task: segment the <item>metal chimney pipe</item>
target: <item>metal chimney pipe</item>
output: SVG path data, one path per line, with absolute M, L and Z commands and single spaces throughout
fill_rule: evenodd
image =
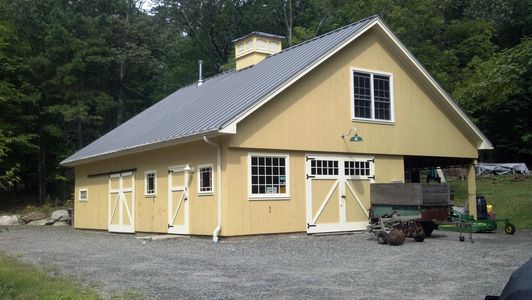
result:
M 199 86 L 203 84 L 203 80 L 202 71 L 203 60 L 198 60 L 199 68 L 199 76 L 197 86 Z

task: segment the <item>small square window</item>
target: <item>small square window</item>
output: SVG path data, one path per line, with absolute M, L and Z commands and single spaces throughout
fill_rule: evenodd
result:
M 145 174 L 145 195 L 148 196 L 152 197 L 156 195 L 156 172 L 154 171 L 147 171 Z
M 86 189 L 80 189 L 79 192 L 79 201 L 88 201 L 88 190 Z
M 198 187 L 198 193 L 201 194 L 212 194 L 213 192 L 213 169 L 212 165 L 207 165 L 205 166 L 198 166 L 198 174 L 199 178 Z

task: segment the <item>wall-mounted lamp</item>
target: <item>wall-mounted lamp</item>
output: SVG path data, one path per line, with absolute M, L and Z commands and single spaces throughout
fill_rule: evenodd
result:
M 353 127 L 349 130 L 348 134 L 342 134 L 341 137 L 343 139 L 345 139 L 346 136 L 351 136 L 350 140 L 352 142 L 359 142 L 363 141 L 363 139 L 358 133 L 358 129 Z M 354 132 L 354 136 L 353 134 L 351 137 L 352 132 Z

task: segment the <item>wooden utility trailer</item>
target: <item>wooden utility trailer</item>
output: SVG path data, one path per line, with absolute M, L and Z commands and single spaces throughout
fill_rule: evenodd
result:
M 414 216 L 421 215 L 419 221 L 422 226 L 426 236 L 429 236 L 436 227 L 435 221 L 447 221 L 448 217 L 449 208 L 451 204 L 450 189 L 448 185 L 444 183 L 378 183 L 371 184 L 370 193 L 371 208 L 370 209 L 370 218 L 372 223 L 378 222 L 378 218 L 396 212 L 402 216 Z

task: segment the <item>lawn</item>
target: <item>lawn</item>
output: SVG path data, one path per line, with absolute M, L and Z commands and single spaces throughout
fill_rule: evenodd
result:
M 82 287 L 74 281 L 60 277 L 46 274 L 35 267 L 21 262 L 14 258 L 6 256 L 0 254 L 0 299 L 94 299 L 102 299 L 97 293 L 91 289 Z
M 488 203 L 494 205 L 497 219 L 502 219 L 509 218 L 511 222 L 515 224 L 518 229 L 532 229 L 532 176 L 525 177 L 523 176 L 505 175 L 493 176 L 477 177 L 477 194 L 485 197 Z M 455 201 L 456 205 L 463 205 L 467 196 L 467 181 L 456 179 L 448 180 L 455 197 Z

